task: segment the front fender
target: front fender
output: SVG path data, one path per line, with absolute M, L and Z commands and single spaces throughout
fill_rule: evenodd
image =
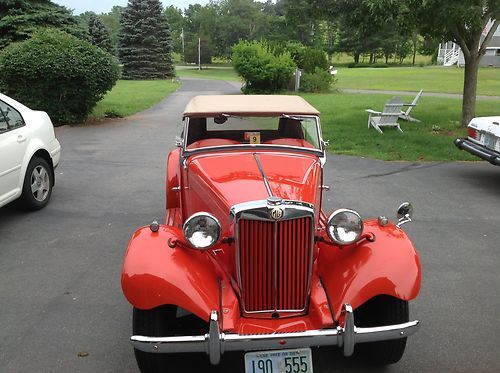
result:
M 209 253 L 177 247 L 173 249 L 168 246 L 168 239 L 182 238 L 182 231 L 176 227 L 162 225 L 158 232 L 153 232 L 147 227 L 141 228 L 135 232 L 130 241 L 126 252 L 123 267 L 121 281 L 123 293 L 129 302 L 135 307 L 141 309 L 149 309 L 166 304 L 171 304 L 179 306 L 191 312 L 204 320 L 208 320 L 211 310 L 218 309 L 220 300 L 217 271 L 209 257 Z
M 414 299 L 418 295 L 421 284 L 421 267 L 418 255 L 411 241 L 404 231 L 392 224 L 382 227 L 374 220 L 365 222 L 365 232 L 372 232 L 376 238 L 375 242 L 365 241 L 361 244 L 340 249 L 323 243 L 319 243 L 318 272 L 329 298 L 335 315 L 335 319 L 339 320 L 342 304 L 349 303 L 355 309 L 370 299 L 378 295 L 386 294 L 404 300 Z

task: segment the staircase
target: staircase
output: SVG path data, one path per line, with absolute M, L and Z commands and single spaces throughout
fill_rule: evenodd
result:
M 452 49 L 448 51 L 447 51 L 445 55 L 444 54 L 443 65 L 446 66 L 451 66 L 458 63 L 459 59 L 459 49 Z

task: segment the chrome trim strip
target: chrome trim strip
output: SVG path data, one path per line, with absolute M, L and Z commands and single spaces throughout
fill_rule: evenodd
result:
M 324 151 L 319 149 L 311 148 L 306 148 L 286 145 L 264 144 L 253 145 L 243 144 L 237 145 L 226 145 L 206 147 L 193 150 L 188 150 L 184 147 L 184 156 L 187 157 L 196 154 L 208 153 L 216 151 L 228 151 L 235 150 L 239 151 L 244 150 L 260 151 L 265 150 L 289 150 L 287 151 L 293 150 L 315 155 L 321 158 L 325 156 Z
M 261 163 L 257 153 L 253 153 L 253 155 L 257 164 L 259 170 L 263 178 L 263 181 L 267 190 L 269 197 L 272 197 L 273 195 L 269 182 L 266 175 L 264 171 Z
M 224 352 L 231 351 L 265 350 L 298 348 L 306 346 L 320 346 L 335 345 L 341 347 L 345 356 L 350 356 L 354 350 L 354 346 L 359 343 L 373 342 L 405 338 L 415 333 L 420 328 L 420 322 L 417 320 L 399 324 L 365 328 L 355 326 L 353 310 L 349 304 L 345 304 L 342 311 L 345 315 L 345 324 L 332 329 L 310 330 L 299 332 L 267 334 L 252 335 L 226 334 L 221 331 L 217 319 L 217 313 L 214 309 L 211 313 L 208 333 L 204 335 L 167 337 L 154 337 L 135 335 L 130 338 L 131 344 L 138 350 L 150 353 L 171 353 L 204 352 L 209 355 L 210 362 L 214 365 L 219 363 Z

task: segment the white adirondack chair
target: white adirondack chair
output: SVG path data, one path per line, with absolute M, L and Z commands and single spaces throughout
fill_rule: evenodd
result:
M 404 106 L 408 106 L 408 109 L 405 111 L 401 111 L 399 118 L 408 121 L 415 122 L 419 122 L 421 121 L 417 119 L 410 116 L 410 112 L 412 111 L 413 107 L 417 106 L 419 100 L 422 95 L 423 91 L 424 90 L 420 90 L 420 91 L 415 97 L 412 103 L 410 104 L 404 104 Z
M 398 122 L 399 116 L 401 113 L 403 106 L 403 100 L 399 97 L 395 97 L 387 102 L 382 112 L 371 110 L 373 109 L 365 109 L 369 113 L 368 124 L 369 129 L 371 125 L 379 132 L 383 134 L 381 127 L 394 127 L 401 132 L 403 132 Z

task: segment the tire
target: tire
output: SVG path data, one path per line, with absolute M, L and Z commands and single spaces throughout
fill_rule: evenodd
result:
M 357 327 L 370 327 L 404 323 L 409 321 L 409 307 L 408 302 L 386 295 L 382 295 L 371 299 L 354 311 L 354 319 Z M 386 365 L 398 362 L 402 357 L 405 350 L 407 337 L 399 339 L 378 342 L 362 343 L 355 345 L 354 357 L 358 359 L 374 365 Z
M 52 167 L 47 162 L 45 159 L 38 157 L 33 157 L 27 168 L 23 184 L 23 188 L 21 197 L 21 201 L 24 207 L 30 210 L 39 210 L 47 205 L 51 196 L 54 183 L 54 179 Z
M 177 306 L 165 305 L 149 310 L 133 309 L 133 335 L 139 335 L 160 337 L 199 334 L 204 334 L 207 330 L 207 324 L 193 315 L 178 319 L 176 318 L 177 310 Z M 184 372 L 195 372 L 200 370 L 191 364 L 196 364 L 197 360 L 192 358 L 198 354 L 189 353 L 175 354 L 164 354 L 143 352 L 134 348 L 135 357 L 141 373 L 162 373 L 183 371 Z M 205 355 L 203 361 L 208 369 L 209 363 Z

